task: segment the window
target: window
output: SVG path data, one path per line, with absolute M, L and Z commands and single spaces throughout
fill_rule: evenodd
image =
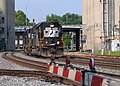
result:
M 19 40 L 19 44 L 23 44 L 23 40 Z
M 17 39 L 17 36 L 15 36 L 15 39 Z
M 118 43 L 117 42 L 117 47 L 120 47 L 120 44 Z
M 17 39 L 16 41 L 15 39 L 15 45 L 19 44 L 18 43 Z
M 0 34 L 4 33 L 4 27 L 0 27 Z
M 3 24 L 4 22 L 4 17 L 0 17 L 0 24 Z
M 23 36 L 19 36 L 19 39 L 23 39 Z

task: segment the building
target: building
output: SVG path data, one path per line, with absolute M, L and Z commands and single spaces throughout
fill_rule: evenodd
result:
M 119 23 L 120 19 L 120 1 L 118 0 L 82 0 L 82 21 L 84 26 L 83 31 L 83 36 L 85 39 L 86 40 L 83 45 L 83 49 L 90 49 L 96 51 L 103 50 L 101 49 L 107 50 L 111 50 L 111 40 L 118 39 L 116 40 L 120 40 L 120 35 L 119 37 L 120 31 L 119 27 L 120 27 Z
M 4 51 L 5 47 L 5 43 L 4 30 L 4 16 L 1 9 L 0 10 L 0 50 L 3 51 Z
M 26 33 L 29 28 L 25 28 L 17 27 L 15 29 L 15 49 L 24 49 L 25 45 L 24 46 L 25 36 L 28 34 Z
M 14 43 L 15 39 L 15 35 L 14 26 L 15 19 L 14 15 L 15 9 L 15 1 L 13 0 L 0 0 L 0 51 L 11 50 L 15 50 L 15 41 Z

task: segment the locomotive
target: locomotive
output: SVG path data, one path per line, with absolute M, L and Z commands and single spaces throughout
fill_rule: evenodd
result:
M 59 57 L 63 56 L 63 37 L 62 32 L 63 34 L 62 26 L 57 22 L 43 22 L 39 23 L 33 26 L 34 27 L 26 31 L 27 34 L 24 39 L 24 50 L 26 54 L 31 55 L 35 55 L 47 57 L 51 57 L 51 55 L 54 55 L 55 57 Z

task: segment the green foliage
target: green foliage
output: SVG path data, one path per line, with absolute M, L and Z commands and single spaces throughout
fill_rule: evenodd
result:
M 46 17 L 46 21 L 56 21 L 60 23 L 62 25 L 69 25 L 82 24 L 82 16 L 77 15 L 79 14 L 74 14 L 66 13 L 66 14 L 62 16 L 62 17 L 55 14 L 47 15 Z
M 65 36 L 63 37 L 64 43 L 64 47 L 67 47 L 65 46 L 70 45 L 70 37 L 69 32 L 65 32 L 63 35 Z
M 113 56 L 120 56 L 120 51 L 110 51 L 110 55 Z M 92 54 L 99 55 L 102 53 L 100 52 L 95 52 Z M 109 51 L 105 51 L 104 54 L 105 55 L 109 55 Z
M 111 55 L 116 56 L 120 56 L 120 51 L 114 51 L 116 52 L 111 52 Z
M 50 14 L 52 15 L 47 15 L 46 17 L 46 21 L 52 22 L 56 21 L 54 22 L 60 22 L 61 17 L 54 14 Z
M 27 21 L 26 18 L 26 16 L 24 12 L 20 10 L 19 9 L 16 13 L 15 11 L 15 26 L 25 26 L 26 25 L 26 20 L 28 25 L 29 23 L 29 19 L 27 17 Z
M 78 24 L 82 24 L 82 17 L 76 14 L 74 14 L 66 13 L 66 14 L 62 16 L 62 25 L 71 25 L 72 24 L 73 25 Z
M 92 54 L 99 55 L 102 53 L 100 52 L 95 52 Z

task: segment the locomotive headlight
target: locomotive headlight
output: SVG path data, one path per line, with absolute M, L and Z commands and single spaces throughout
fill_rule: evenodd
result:
M 48 44 L 48 42 L 45 43 Z
M 58 40 L 57 42 L 58 46 L 60 43 Z

